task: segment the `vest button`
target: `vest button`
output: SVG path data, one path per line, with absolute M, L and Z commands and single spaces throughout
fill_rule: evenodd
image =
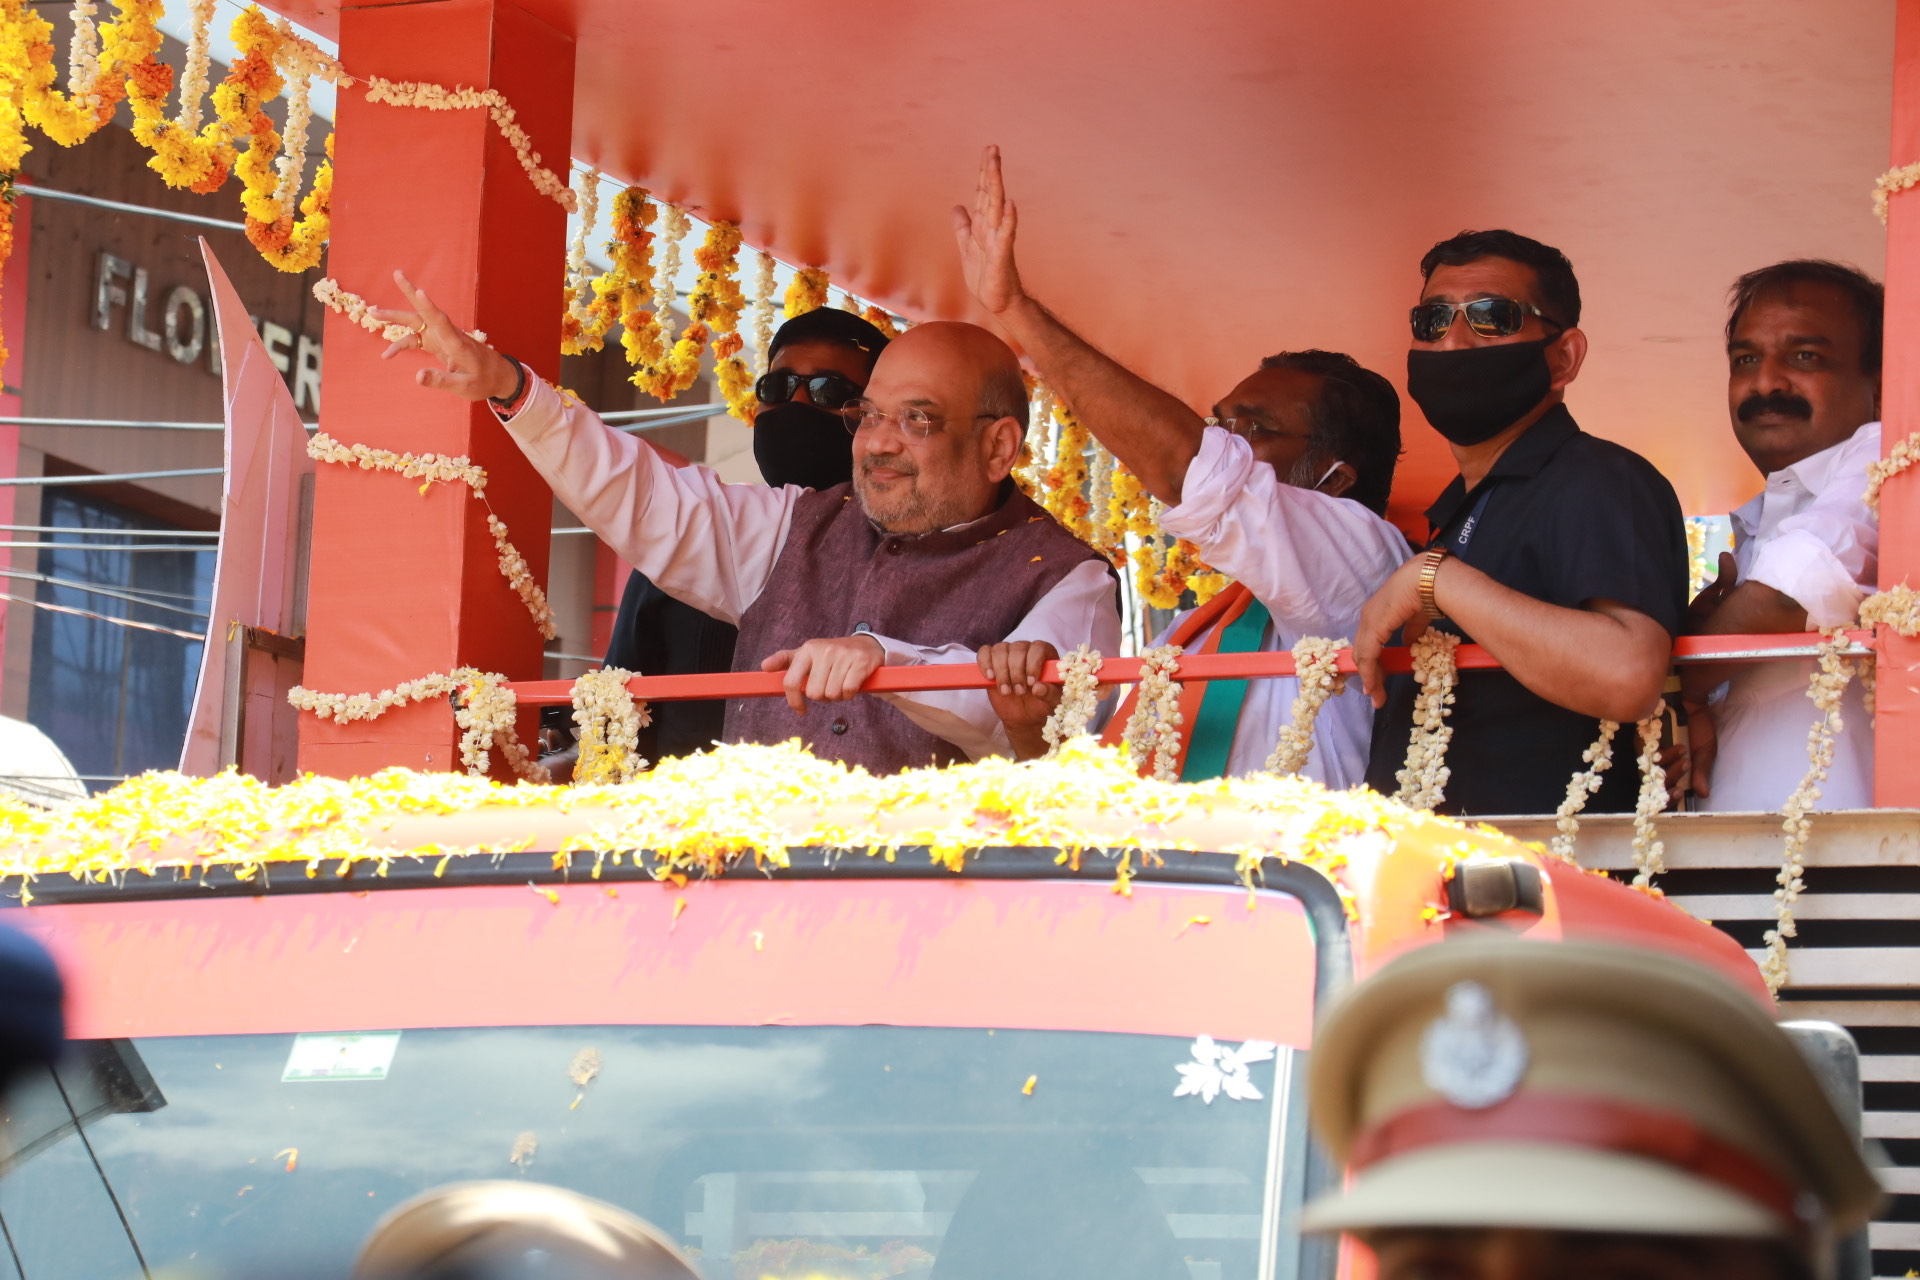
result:
M 898 539 L 889 539 L 886 544 L 886 548 L 889 554 L 897 555 L 901 553 L 902 545 Z
M 843 735 L 849 730 L 849 721 L 844 717 L 838 717 L 832 722 L 830 727 L 831 731 L 834 735 Z

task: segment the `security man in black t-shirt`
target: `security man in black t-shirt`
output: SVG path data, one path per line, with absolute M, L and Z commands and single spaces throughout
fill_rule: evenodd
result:
M 1433 247 L 1422 260 L 1423 294 L 1413 313 L 1407 391 L 1447 441 L 1461 472 L 1427 511 L 1432 536 L 1427 549 L 1390 577 L 1363 609 L 1354 640 L 1354 657 L 1377 710 L 1368 785 L 1390 795 L 1404 761 L 1417 691 L 1411 676 L 1384 677 L 1377 658 L 1399 630 L 1409 641 L 1434 624 L 1488 649 L 1502 669 L 1460 672 L 1451 713 L 1444 812 L 1482 815 L 1554 812 L 1604 720 L 1619 722 L 1611 766 L 1589 810 L 1631 811 L 1638 790 L 1634 724 L 1658 709 L 1687 602 L 1687 551 L 1682 510 L 1668 481 L 1631 450 L 1582 432 L 1562 402 L 1587 350 L 1572 264 L 1558 250 L 1510 231 L 1463 232 Z

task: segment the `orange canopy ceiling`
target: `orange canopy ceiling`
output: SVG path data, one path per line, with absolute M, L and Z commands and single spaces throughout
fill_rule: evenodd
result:
M 1272 350 L 1317 346 L 1344 350 L 1401 383 L 1417 260 L 1430 243 L 1464 227 L 1509 226 L 1563 248 L 1581 274 L 1592 353 L 1569 401 L 1585 428 L 1642 450 L 1672 478 L 1689 513 L 1723 512 L 1758 486 L 1727 425 L 1721 333 L 1726 287 L 1739 272 L 1788 256 L 1833 256 L 1879 274 L 1885 257 L 1868 190 L 1888 162 L 1894 0 L 1667 0 L 1306 3 L 1302 0 L 713 0 L 670 5 L 632 0 L 524 0 L 526 7 L 579 41 L 572 155 L 706 216 L 738 220 L 748 242 L 790 262 L 826 266 L 836 282 L 913 318 L 971 314 L 955 265 L 948 208 L 969 193 L 982 143 L 1001 143 L 1022 217 L 1021 259 L 1031 290 L 1092 340 L 1197 406 L 1208 404 Z M 1396 515 L 1413 518 L 1453 472 L 1443 446 L 1410 405 Z M 328 35 L 338 23 L 330 0 L 273 0 L 275 8 Z

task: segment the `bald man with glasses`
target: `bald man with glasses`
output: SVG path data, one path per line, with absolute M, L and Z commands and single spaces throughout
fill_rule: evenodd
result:
M 1028 404 L 1017 361 L 1006 344 L 978 326 L 947 322 L 920 324 L 886 346 L 862 397 L 844 408 L 852 436 L 853 481 L 824 489 L 724 484 L 706 467 L 673 468 L 648 448 L 452 324 L 425 294 L 395 273 L 411 309 L 376 313 L 416 331 L 390 346 L 389 356 L 420 350 L 438 362 L 418 370 L 419 385 L 490 404 L 557 497 L 627 561 L 676 598 L 739 627 L 734 671 L 784 671 L 786 699 L 729 699 L 723 733 L 725 741 L 775 743 L 797 737 L 817 755 L 884 772 L 1012 753 L 1007 732 L 987 691 L 860 695 L 860 685 L 882 665 L 973 664 L 980 647 L 1008 640 L 1041 640 L 1065 651 L 1084 644 L 1115 653 L 1121 637 L 1116 585 L 1107 562 L 1020 493 L 1009 478 L 1026 428 Z M 812 701 L 838 704 L 809 713 Z

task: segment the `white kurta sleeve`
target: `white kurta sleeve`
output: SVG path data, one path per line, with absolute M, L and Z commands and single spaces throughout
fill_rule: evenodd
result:
M 1358 503 L 1281 483 L 1272 467 L 1256 461 L 1248 442 L 1222 428 L 1209 426 L 1183 481 L 1181 503 L 1163 512 L 1162 529 L 1198 544 L 1206 563 L 1246 585 L 1285 630 L 1296 634 L 1346 638 L 1366 599 L 1412 552 L 1398 530 Z
M 1807 612 L 1811 628 L 1852 625 L 1868 589 L 1861 584 L 1873 582 L 1877 575 L 1878 524 L 1864 502 L 1864 473 L 1857 483 L 1835 483 L 1805 508 L 1781 521 L 1773 536 L 1757 548 L 1747 578 L 1774 588 L 1800 604 Z
M 727 484 L 705 466 L 675 468 L 630 434 L 612 429 L 579 402 L 564 400 L 553 387 L 535 378 L 523 407 L 505 423 L 509 432 L 560 501 L 621 556 L 670 595 L 724 622 L 735 624 L 766 585 L 784 542 L 801 488 Z
M 1119 652 L 1121 628 L 1115 583 L 1104 562 L 1090 560 L 1077 566 L 1036 603 L 1030 612 L 1004 637 L 1005 641 L 1041 640 L 1051 642 L 1062 655 L 1085 644 L 1108 656 Z M 877 694 L 902 712 L 919 727 L 955 745 L 975 760 L 988 756 L 1012 754 L 1010 741 L 984 689 Z M 975 664 L 978 651 L 959 645 L 919 646 L 879 635 L 874 636 L 886 652 L 887 665 Z

